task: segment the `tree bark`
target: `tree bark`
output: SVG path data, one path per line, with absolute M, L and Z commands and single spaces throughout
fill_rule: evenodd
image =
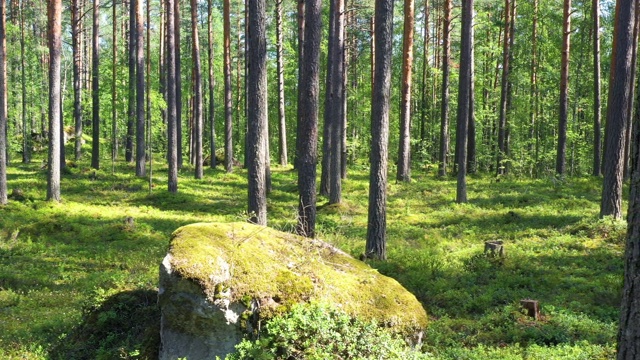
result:
M 26 88 L 27 84 L 26 76 L 25 49 L 25 29 L 24 2 L 21 2 L 19 6 L 20 10 L 20 48 L 21 56 L 20 54 L 21 68 L 21 101 L 22 109 L 21 113 L 22 121 L 22 129 L 23 141 L 22 152 L 23 150 L 22 159 L 23 163 L 31 163 L 31 144 L 28 119 L 27 118 L 27 92 Z
M 137 38 L 136 33 L 137 29 L 136 25 L 136 8 L 135 3 L 139 0 L 130 0 L 129 7 L 129 22 L 128 45 L 128 98 L 127 109 L 127 132 L 125 146 L 125 162 L 134 162 L 134 140 L 136 128 L 136 121 L 137 117 L 136 110 L 136 65 L 137 61 L 136 57 L 137 53 L 136 48 L 136 44 Z
M 556 163 L 556 174 L 563 175 L 566 173 L 566 159 L 567 137 L 568 98 L 569 65 L 570 43 L 571 0 L 564 0 L 563 17 L 563 38 L 561 64 L 560 95 L 560 105 L 558 135 L 558 143 Z
M 181 53 L 181 19 L 180 8 L 181 0 L 174 0 L 175 11 L 174 14 L 175 18 L 174 23 L 175 53 L 175 88 L 176 98 L 175 96 L 176 104 L 176 134 L 177 156 L 178 169 L 181 169 L 183 165 L 183 146 L 182 113 L 183 105 L 182 100 Z
M 443 177 L 447 175 L 447 160 L 449 149 L 449 90 L 450 60 L 451 53 L 450 42 L 451 18 L 452 5 L 450 0 L 444 0 L 443 33 L 442 77 L 441 119 L 440 140 L 439 165 L 438 176 Z
M 628 120 L 626 130 L 626 137 L 624 155 L 623 179 L 627 181 L 630 177 L 630 163 L 631 153 L 630 149 L 632 145 L 632 134 L 634 131 L 638 131 L 636 124 L 633 123 L 634 103 L 636 87 L 637 57 L 639 30 L 640 12 L 637 6 L 636 7 L 633 38 L 631 66 L 630 99 L 627 110 L 628 114 L 627 116 Z
M 111 91 L 112 111 L 112 146 L 111 151 L 112 169 L 112 173 L 115 173 L 115 161 L 117 157 L 118 148 L 117 125 L 117 108 L 116 104 L 117 98 L 117 85 L 116 83 L 117 75 L 117 13 L 116 2 L 113 0 L 112 9 L 112 18 L 113 16 L 112 25 L 112 87 Z M 79 156 L 78 149 L 78 122 L 76 122 L 76 159 L 77 161 Z M 80 135 L 82 130 L 82 124 L 80 121 Z M 81 62 L 80 57 L 77 62 Z M 75 89 L 75 82 L 74 87 Z
M 386 260 L 386 198 L 388 155 L 390 95 L 393 25 L 393 0 L 377 0 L 375 10 L 375 51 L 376 55 L 375 62 L 373 97 L 371 121 L 371 133 L 372 137 L 370 158 L 371 162 L 369 196 L 367 238 L 365 252 L 365 257 L 382 260 Z
M 233 172 L 233 144 L 232 140 L 233 132 L 233 121 L 232 98 L 231 70 L 230 37 L 230 0 L 223 0 L 223 12 L 224 52 L 224 76 L 225 120 L 225 138 L 224 142 L 225 146 L 225 168 L 227 173 Z
M 601 73 L 600 50 L 600 17 L 599 0 L 592 0 L 593 32 L 593 42 L 594 84 L 594 101 L 593 105 L 594 117 L 594 126 L 593 124 L 594 138 L 593 167 L 593 176 L 602 176 L 602 161 L 601 118 Z
M 174 0 L 166 0 L 167 32 L 167 109 L 168 141 L 168 153 L 167 157 L 168 165 L 168 191 L 175 194 L 178 190 L 178 172 L 177 121 L 176 88 L 176 53 L 175 28 L 174 24 L 175 18 L 175 13 Z
M 93 30 L 92 53 L 92 154 L 91 167 L 95 169 L 100 169 L 100 108 L 99 85 L 99 65 L 100 61 L 99 46 L 99 0 L 94 0 L 93 15 Z
M 633 41 L 633 37 L 635 2 L 626 0 L 616 3 L 616 18 L 614 30 L 614 38 L 607 110 L 607 119 L 605 131 L 605 146 L 604 177 L 600 217 L 610 216 L 619 220 L 622 216 L 622 198 L 625 133 L 626 124 L 629 120 L 627 108 L 630 100 L 631 64 Z M 632 9 L 631 13 L 627 13 L 627 9 Z
M 397 181 L 410 182 L 410 168 L 411 150 L 410 145 L 411 131 L 411 100 L 413 57 L 414 27 L 414 0 L 404 0 L 404 24 L 403 47 L 402 81 L 400 111 L 400 132 L 397 171 Z
M 281 166 L 286 166 L 288 162 L 287 155 L 287 146 L 285 112 L 284 83 L 283 56 L 283 37 L 282 4 L 283 0 L 276 0 L 276 32 L 277 39 L 276 43 L 277 55 L 278 89 L 278 106 L 279 152 L 279 161 Z
M 319 58 L 322 26 L 321 21 L 321 0 L 305 0 L 304 13 L 304 31 L 302 71 L 299 80 L 298 118 L 297 145 L 298 189 L 299 193 L 297 233 L 307 237 L 315 237 L 316 209 L 316 182 L 317 148 L 318 103 L 319 93 Z
M 193 116 L 194 120 L 195 173 L 194 175 L 196 179 L 203 179 L 203 129 L 202 82 L 202 75 L 200 55 L 200 49 L 198 29 L 197 4 L 197 0 L 191 0 L 192 39 L 193 65 L 194 65 L 193 72 L 195 93 L 193 110 L 194 110 Z
M 8 203 L 7 182 L 7 107 L 6 64 L 6 1 L 0 2 L 0 205 L 4 205 Z M 49 17 L 50 25 L 55 31 L 55 26 L 53 26 L 53 12 L 57 9 L 57 16 L 58 26 L 57 30 L 58 42 L 60 46 L 60 27 L 59 23 L 61 6 L 59 1 L 49 2 Z M 58 196 L 52 200 L 59 201 L 59 168 L 58 171 Z M 50 170 L 48 181 L 53 178 Z M 52 31 L 52 37 L 57 35 Z M 60 53 L 58 47 L 58 62 Z M 53 152 L 52 147 L 49 152 Z
M 142 0 L 135 0 L 136 8 L 136 98 L 136 176 L 142 177 L 146 176 L 146 161 L 145 128 L 145 75 L 144 36 L 144 20 L 142 6 Z
M 342 137 L 345 120 L 344 103 L 344 95 L 345 60 L 344 55 L 345 51 L 344 36 L 344 12 L 345 4 L 344 0 L 335 0 L 335 21 L 334 25 L 335 37 L 333 56 L 332 81 L 331 95 L 332 99 L 330 106 L 332 119 L 331 125 L 332 146 L 329 156 L 331 156 L 329 174 L 329 204 L 336 204 L 341 202 L 342 188 L 342 164 L 341 166 L 343 138 Z
M 507 150 L 506 140 L 507 136 L 508 97 L 509 85 L 510 55 L 510 43 L 511 9 L 511 0 L 505 0 L 505 6 L 504 10 L 505 18 L 505 25 L 503 33 L 503 51 L 502 74 L 501 87 L 500 110 L 498 125 L 498 137 L 497 168 L 497 174 L 500 175 L 505 173 L 506 166 L 504 162 Z
M 216 151 L 215 113 L 215 101 L 214 97 L 215 83 L 213 63 L 213 58 L 214 54 L 213 47 L 213 32 L 212 28 L 213 18 L 213 13 L 212 0 L 208 0 L 208 15 L 207 19 L 208 31 L 208 93 L 209 100 L 208 107 L 208 122 L 210 125 L 210 165 L 212 169 L 217 166 Z
M 267 225 L 266 182 L 266 149 L 265 145 L 267 132 L 267 85 L 266 52 L 266 7 L 265 0 L 248 0 L 248 52 L 249 60 L 247 90 L 248 104 L 251 104 L 251 109 L 248 113 L 247 153 L 248 157 L 248 209 L 250 222 L 262 225 Z
M 80 70 L 81 62 L 79 44 L 80 19 L 79 14 L 79 0 L 72 0 L 71 9 L 72 44 L 73 68 L 73 89 L 74 93 L 73 110 L 73 115 L 75 127 L 75 160 L 79 161 L 81 157 L 82 133 L 82 110 L 81 95 Z
M 60 110 L 61 88 L 60 80 L 61 60 L 61 47 L 62 43 L 61 34 L 62 5 L 60 0 L 53 0 L 48 2 L 49 55 L 49 107 L 48 111 L 49 123 L 49 144 L 48 163 L 47 186 L 47 200 L 57 202 L 61 201 L 60 188 L 60 138 L 59 138 L 61 122 Z M 6 98 L 0 100 L 0 132 L 6 135 L 6 120 L 2 121 L 6 117 L 6 113 L 2 113 L 6 108 Z M 0 69 L 0 86 L 5 94 L 6 78 L 6 69 Z M 6 147 L 0 144 L 0 160 L 4 168 L 6 158 L 2 159 L 2 153 Z M 4 55 L 0 64 L 7 64 Z M 4 36 L 0 41 L 2 41 L 2 47 L 5 48 Z M 2 21 L 4 26 L 4 16 L 2 16 Z
M 467 198 L 466 175 L 467 173 L 467 153 L 468 133 L 471 103 L 470 99 L 473 80 L 472 79 L 472 70 L 473 50 L 472 43 L 473 13 L 473 0 L 462 1 L 461 53 L 460 60 L 458 98 L 457 130 L 456 134 L 457 160 L 457 184 L 456 203 L 467 203 Z

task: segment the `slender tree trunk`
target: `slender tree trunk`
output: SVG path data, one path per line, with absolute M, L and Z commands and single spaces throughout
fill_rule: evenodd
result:
M 371 122 L 371 130 L 372 134 L 370 159 L 371 163 L 370 177 L 367 237 L 365 252 L 366 257 L 382 260 L 386 260 L 386 200 L 388 153 L 390 94 L 393 27 L 393 0 L 377 0 L 375 9 L 376 39 L 375 46 L 376 50 L 375 69 Z
M 467 153 L 468 129 L 471 103 L 470 99 L 473 80 L 472 79 L 472 71 L 473 49 L 472 43 L 473 13 L 473 0 L 462 1 L 461 55 L 460 56 L 460 72 L 459 79 L 457 133 L 456 138 L 458 170 L 456 203 L 467 203 L 466 175 L 467 171 Z
M 624 155 L 624 165 L 623 169 L 624 174 L 623 177 L 625 180 L 630 178 L 630 162 L 631 154 L 630 149 L 632 145 L 632 132 L 638 130 L 636 124 L 632 122 L 633 116 L 634 104 L 636 85 L 638 38 L 639 34 L 640 8 L 636 7 L 634 31 L 633 36 L 633 47 L 631 63 L 631 69 L 630 98 L 627 111 L 628 113 L 627 118 L 628 120 L 626 130 L 626 137 Z
M 447 155 L 449 151 L 449 75 L 451 50 L 450 45 L 451 15 L 452 5 L 450 0 L 444 0 L 443 35 L 442 79 L 441 119 L 440 140 L 439 165 L 438 175 L 443 178 L 447 173 Z
M 22 159 L 23 163 L 30 163 L 31 159 L 31 144 L 27 112 L 27 93 L 26 88 L 27 82 L 26 78 L 25 49 L 25 30 L 24 7 L 24 3 L 20 2 L 20 36 L 21 66 L 21 101 L 22 109 L 21 113 L 22 121 L 23 150 Z
M 284 86 L 283 54 L 283 38 L 282 5 L 283 0 L 276 0 L 276 35 L 277 39 L 276 43 L 277 55 L 278 89 L 278 95 L 279 139 L 279 161 L 281 166 L 286 166 L 288 162 L 287 157 L 287 143 L 286 132 L 285 109 Z
M 594 113 L 594 141 L 593 164 L 593 176 L 602 176 L 602 160 L 601 119 L 601 73 L 600 50 L 600 17 L 599 0 L 593 0 L 592 3 L 593 29 L 593 42 L 594 82 L 594 101 L 593 105 Z
M 333 132 L 334 128 L 333 124 L 336 120 L 333 111 L 332 103 L 335 89 L 334 84 L 335 80 L 333 76 L 334 74 L 336 45 L 337 37 L 336 29 L 337 13 L 337 7 L 336 0 L 330 0 L 328 41 L 327 64 L 325 83 L 324 121 L 322 141 L 322 154 L 320 184 L 320 195 L 329 197 L 330 191 L 331 162 L 332 158 L 331 154 L 334 149 L 333 139 L 334 140 Z
M 144 36 L 144 20 L 142 6 L 143 0 L 135 0 L 136 6 L 136 58 L 136 176 L 142 177 L 146 177 L 146 161 L 145 128 L 145 77 Z
M 117 85 L 116 83 L 117 77 L 117 14 L 116 1 L 113 1 L 112 8 L 112 18 L 113 16 L 112 25 L 112 87 L 111 91 L 112 109 L 112 146 L 111 151 L 112 173 L 115 173 L 115 161 L 117 157 L 118 147 L 117 124 L 117 108 L 116 104 L 117 100 Z M 76 122 L 76 133 L 78 132 L 78 122 Z M 80 134 L 82 130 L 82 124 L 80 121 Z M 76 152 L 76 158 L 80 155 Z M 78 141 L 78 137 L 76 135 L 76 142 Z M 78 148 L 77 142 L 76 144 L 76 151 Z M 78 59 L 79 63 L 82 59 Z
M 148 90 L 145 92 L 146 100 L 147 139 L 146 148 L 149 160 L 149 172 L 148 176 L 149 180 L 149 193 L 151 194 L 153 186 L 153 158 L 152 135 L 152 127 L 151 104 L 150 94 L 151 80 L 150 76 L 151 74 L 151 21 L 151 0 L 146 0 L 146 20 L 148 25 L 146 28 L 146 86 Z M 160 9 L 162 6 L 160 3 Z M 162 37 L 160 41 L 162 43 Z
M 230 37 L 230 4 L 229 0 L 223 0 L 223 9 L 224 55 L 224 79 L 225 115 L 225 164 L 226 172 L 229 173 L 233 171 L 233 144 L 232 140 L 233 132 L 233 121 L 232 98 L 231 70 Z
M 344 14 L 345 4 L 344 0 L 335 0 L 335 21 L 334 25 L 335 37 L 333 56 L 332 79 L 332 87 L 331 92 L 332 100 L 330 105 L 331 109 L 332 119 L 331 124 L 332 148 L 329 155 L 331 157 L 329 173 L 329 204 L 336 204 L 341 202 L 342 186 L 341 182 L 342 178 L 341 174 L 342 144 L 343 123 L 345 123 L 344 102 L 345 54 L 344 33 Z
M 560 114 L 558 133 L 558 146 L 556 164 L 556 173 L 563 176 L 566 172 L 566 159 L 567 137 L 568 98 L 569 65 L 570 43 L 571 0 L 564 0 L 563 19 L 563 39 L 561 65 L 560 94 Z
M 213 64 L 213 31 L 212 27 L 213 19 L 213 13 L 212 0 L 208 0 L 208 16 L 207 18 L 208 32 L 208 88 L 209 92 L 208 97 L 209 97 L 208 110 L 208 122 L 210 125 L 210 165 L 213 170 L 217 165 L 216 155 L 215 110 L 215 101 L 214 96 L 215 84 Z
M 166 4 L 167 30 L 167 111 L 168 137 L 168 191 L 175 194 L 178 190 L 178 175 L 177 116 L 176 93 L 176 53 L 175 28 L 174 24 L 175 18 L 175 13 L 174 0 L 165 0 Z
M 510 45 L 511 10 L 511 0 L 505 0 L 505 6 L 504 10 L 505 18 L 505 25 L 503 33 L 503 51 L 502 74 L 501 90 L 500 109 L 498 128 L 498 141 L 497 164 L 497 174 L 504 174 L 506 167 L 504 161 L 507 151 L 507 126 L 509 81 L 510 59 L 509 53 L 511 52 Z
M 298 122 L 297 137 L 297 145 L 298 189 L 299 193 L 297 233 L 309 237 L 315 237 L 316 209 L 316 178 L 317 156 L 317 138 L 319 83 L 319 59 L 322 23 L 321 14 L 321 0 L 305 0 L 304 31 L 302 71 L 299 80 Z
M 91 167 L 98 170 L 100 167 L 100 109 L 99 86 L 99 45 L 99 0 L 94 0 L 93 17 L 93 30 L 92 53 L 92 156 Z
M 73 73 L 73 89 L 74 91 L 73 114 L 75 126 L 75 160 L 79 161 L 82 154 L 81 148 L 82 144 L 82 102 L 81 98 L 82 94 L 80 74 L 81 68 L 81 61 L 79 45 L 79 40 L 81 24 L 79 4 L 79 0 L 73 0 L 71 5 L 72 9 L 72 18 L 71 22 L 72 30 Z M 115 8 L 115 1 L 114 3 L 114 10 Z
M 534 0 L 533 5 L 532 35 L 531 39 L 532 53 L 531 57 L 529 103 L 530 107 L 529 116 L 529 140 L 528 151 L 530 157 L 534 155 L 536 134 L 536 130 L 538 110 L 538 73 L 538 27 L 539 5 L 538 0 Z M 537 159 L 534 159 L 529 170 L 532 176 L 537 165 Z
M 47 200 L 57 202 L 61 201 L 60 188 L 60 141 L 59 137 L 61 124 L 60 109 L 60 89 L 61 51 L 62 41 L 61 37 L 62 9 L 61 0 L 53 0 L 48 2 L 49 60 L 49 143 L 47 185 Z M 6 62 L 5 51 L 0 51 L 2 57 L 0 64 L 5 69 L 0 69 L 0 90 L 6 94 Z M 0 102 L 0 132 L 6 136 L 6 96 Z M 6 173 L 4 169 L 6 158 L 2 157 L 5 147 L 0 144 L 0 173 Z M 0 34 L 5 35 L 4 2 L 2 2 L 2 27 Z M 1 36 L 2 50 L 6 48 L 5 36 Z
M 410 152 L 411 108 L 412 77 L 413 61 L 414 23 L 414 0 L 404 0 L 404 24 L 403 47 L 402 81 L 400 111 L 400 132 L 398 156 L 397 175 L 396 180 L 410 182 L 410 160 L 411 156 Z
M 475 58 L 474 31 L 473 20 L 473 15 L 471 19 L 470 38 L 470 47 L 471 47 L 469 92 L 468 119 L 467 160 L 467 167 L 466 172 L 469 174 L 473 174 L 477 172 L 476 140 L 476 130 L 475 107 L 475 68 L 474 64 Z M 472 1 L 470 6 L 474 5 Z
M 420 151 L 424 154 L 427 148 L 427 115 L 430 111 L 430 104 L 427 100 L 428 76 L 430 68 L 429 61 L 429 7 L 428 0 L 424 0 L 423 15 L 424 19 L 423 28 L 423 45 L 422 68 L 421 99 L 420 132 Z
M 1 0 L 0 5 L 0 205 L 4 205 L 8 202 L 7 179 L 7 104 L 7 100 L 6 57 L 6 2 Z M 49 27 L 55 31 L 51 33 L 52 40 L 58 36 L 58 45 L 60 45 L 60 17 L 61 7 L 60 0 L 49 2 Z M 54 198 L 47 196 L 48 199 L 59 201 L 59 168 L 58 171 L 58 178 L 57 197 L 55 197 L 55 188 L 48 185 L 48 189 L 53 188 Z M 53 183 L 54 175 L 50 170 L 48 178 L 48 184 Z M 56 27 L 54 23 L 54 19 L 58 22 L 57 33 L 55 33 Z M 60 52 L 58 47 L 57 53 L 58 55 L 57 61 L 59 61 L 59 56 Z M 57 18 L 54 18 L 54 9 L 56 12 Z M 50 154 L 54 149 L 50 148 Z M 59 67 L 58 69 L 58 79 L 59 77 Z M 51 45 L 55 43 L 52 41 Z
M 136 74 L 136 65 L 137 61 L 136 57 L 137 53 L 136 48 L 136 42 L 137 38 L 136 34 L 137 28 L 135 24 L 136 22 L 136 8 L 135 3 L 140 0 L 130 0 L 129 7 L 129 22 L 128 45 L 128 68 L 129 72 L 128 83 L 127 123 L 127 131 L 125 147 L 125 158 L 126 162 L 134 162 L 134 140 L 136 128 Z
M 298 99 L 297 104 L 298 108 L 296 113 L 300 115 L 300 100 L 303 96 L 301 84 L 303 83 L 302 79 L 304 63 L 303 64 L 304 59 L 303 55 L 304 49 L 305 21 L 305 15 L 306 11 L 305 0 L 297 0 L 297 12 L 298 40 L 297 46 L 298 52 L 298 80 L 297 93 Z M 294 155 L 294 169 L 298 169 L 298 147 L 296 142 L 296 147 Z M 296 124 L 296 129 L 300 128 L 301 124 L 300 125 L 301 118 L 297 115 Z
M 183 165 L 183 140 L 182 117 L 183 104 L 182 101 L 182 79 L 181 75 L 182 71 L 181 62 L 181 19 L 180 8 L 181 0 L 174 0 L 175 11 L 174 14 L 175 18 L 174 22 L 175 50 L 175 69 L 176 73 L 175 77 L 176 95 L 176 136 L 178 169 L 181 169 Z
M 194 112 L 193 116 L 194 120 L 195 170 L 195 179 L 202 179 L 203 175 L 203 125 L 202 104 L 203 100 L 202 89 L 202 75 L 200 55 L 200 48 L 198 31 L 197 0 L 191 0 L 192 35 L 193 44 L 192 45 L 194 70 L 194 77 L 195 96 L 194 101 Z

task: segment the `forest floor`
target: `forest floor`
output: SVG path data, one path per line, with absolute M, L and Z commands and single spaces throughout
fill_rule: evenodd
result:
M 625 223 L 609 219 L 597 220 L 602 180 L 594 178 L 544 179 L 505 176 L 498 181 L 492 176 L 471 176 L 468 181 L 469 204 L 455 204 L 455 178 L 439 179 L 431 172 L 415 170 L 411 184 L 388 184 L 388 261 L 370 264 L 403 284 L 423 303 L 431 319 L 422 350 L 440 359 L 614 359 L 623 269 Z M 0 359 L 76 358 L 81 359 L 135 359 L 158 348 L 158 313 L 156 302 L 159 263 L 166 252 L 171 233 L 180 226 L 196 222 L 246 220 L 246 172 L 238 168 L 233 174 L 207 168 L 204 180 L 195 181 L 188 166 L 180 172 L 178 195 L 166 191 L 166 166 L 154 172 L 151 194 L 147 179 L 135 178 L 133 166 L 119 162 L 113 175 L 108 160 L 98 172 L 88 168 L 88 161 L 66 171 L 62 181 L 62 204 L 45 202 L 46 173 L 40 161 L 27 165 L 15 163 L 9 169 L 9 190 L 20 189 L 25 199 L 13 198 L 0 214 Z M 344 203 L 327 207 L 325 198 L 319 198 L 318 236 L 357 257 L 364 249 L 367 220 L 368 170 L 364 167 L 352 167 L 343 186 Z M 297 197 L 295 172 L 288 168 L 273 167 L 273 190 L 268 199 L 269 226 L 286 231 L 294 230 Z M 542 318 L 538 321 L 528 320 L 518 305 L 521 299 L 535 299 L 541 303 Z M 506 252 L 504 259 L 483 256 L 485 240 L 504 240 Z

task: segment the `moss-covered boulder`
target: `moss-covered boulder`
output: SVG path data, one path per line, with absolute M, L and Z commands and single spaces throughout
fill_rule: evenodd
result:
M 159 304 L 162 312 L 161 347 L 160 359 L 175 359 L 181 357 L 192 359 L 223 357 L 232 351 L 245 334 L 255 331 L 256 325 L 275 314 L 285 311 L 296 303 L 314 301 L 330 304 L 355 317 L 365 320 L 374 320 L 409 339 L 419 337 L 427 322 L 426 312 L 416 298 L 393 279 L 387 277 L 329 244 L 274 230 L 270 228 L 246 223 L 202 223 L 182 227 L 173 234 L 169 253 L 163 261 L 160 272 Z

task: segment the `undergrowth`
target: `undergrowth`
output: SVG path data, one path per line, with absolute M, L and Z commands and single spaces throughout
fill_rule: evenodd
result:
M 455 179 L 439 179 L 434 174 L 415 171 L 413 183 L 389 183 L 388 215 L 388 261 L 370 263 L 382 273 L 393 277 L 418 297 L 431 317 L 421 350 L 434 359 L 605 359 L 613 357 L 622 282 L 625 223 L 610 219 L 598 220 L 601 181 L 594 178 L 569 178 L 560 183 L 551 179 L 528 179 L 503 176 L 498 183 L 492 176 L 471 176 L 468 180 L 469 204 L 455 204 Z M 20 189 L 22 197 L 13 199 L 0 212 L 0 359 L 73 359 L 154 358 L 158 340 L 155 295 L 160 261 L 166 252 L 170 234 L 179 227 L 194 222 L 246 220 L 246 171 L 239 169 L 228 175 L 220 169 L 206 169 L 204 180 L 194 180 L 188 165 L 180 173 L 178 195 L 166 191 L 166 166 L 154 171 L 153 188 L 149 191 L 147 179 L 135 178 L 132 165 L 116 162 L 116 171 L 89 169 L 85 158 L 63 175 L 61 205 L 44 202 L 46 179 L 40 160 L 28 165 L 16 164 L 9 167 L 9 190 Z M 318 236 L 357 256 L 363 252 L 366 237 L 368 174 L 364 169 L 351 168 L 343 187 L 344 202 L 339 206 L 325 206 L 326 199 L 319 198 Z M 295 226 L 297 201 L 295 172 L 288 168 L 272 168 L 273 189 L 268 200 L 269 226 L 290 232 Z M 542 318 L 531 322 L 517 306 L 522 299 L 535 299 L 541 303 Z M 484 241 L 503 240 L 506 251 L 504 258 L 493 258 L 483 255 Z

